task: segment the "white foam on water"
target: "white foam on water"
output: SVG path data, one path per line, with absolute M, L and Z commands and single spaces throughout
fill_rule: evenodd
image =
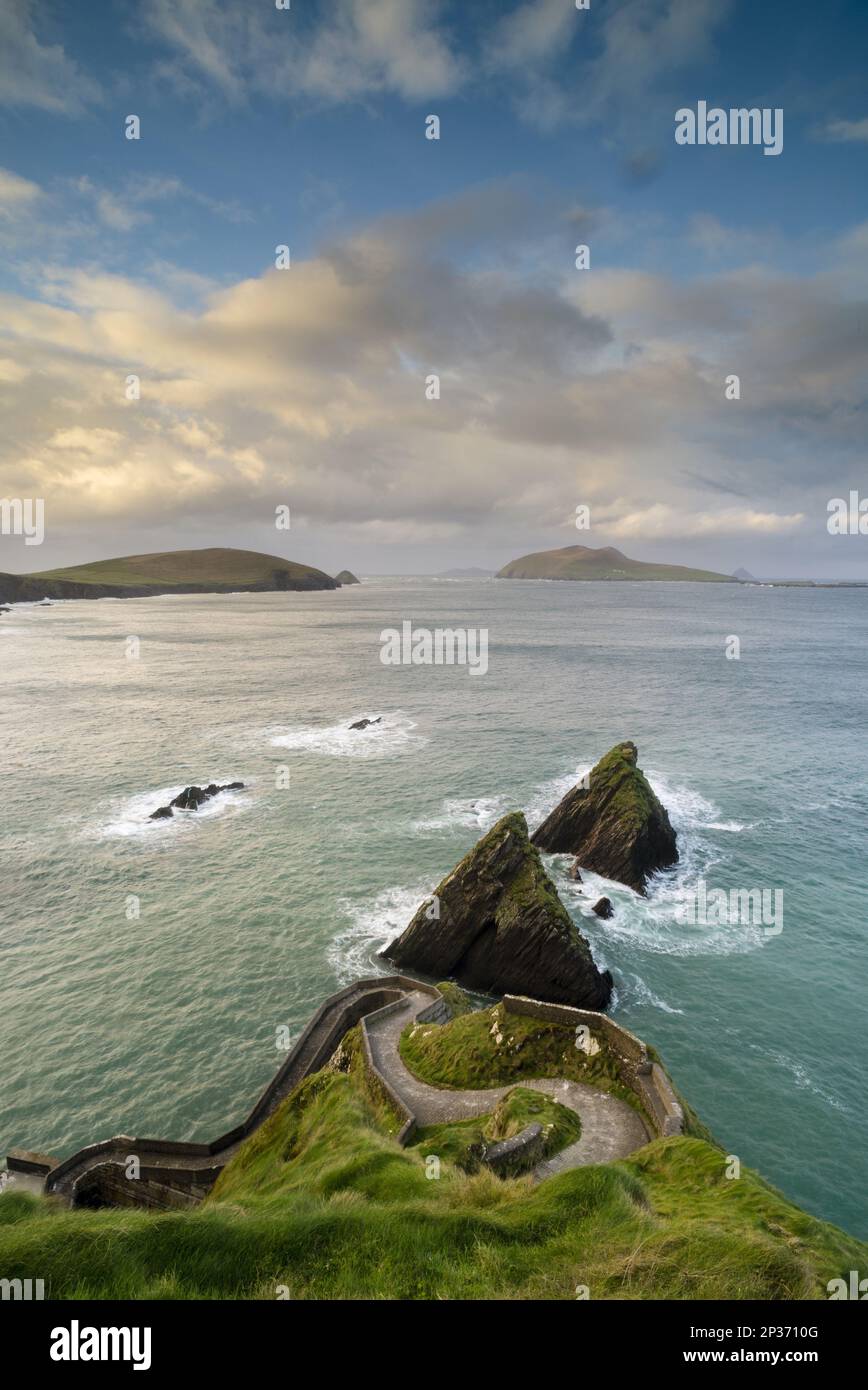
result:
M 634 972 L 622 971 L 619 974 L 619 992 L 618 1007 L 627 1011 L 632 1007 L 653 1007 L 671 1015 L 683 1015 L 685 1011 L 672 1005 L 654 993 L 642 978 Z
M 525 809 L 526 820 L 532 835 L 547 816 L 572 788 L 576 786 L 590 770 L 590 765 L 580 765 L 575 769 L 541 785 L 529 796 Z
M 432 888 L 430 883 L 419 882 L 411 886 L 394 886 L 381 891 L 373 899 L 360 902 L 343 898 L 338 905 L 350 924 L 335 936 L 328 950 L 328 960 L 341 984 L 371 973 L 372 968 L 389 972 L 389 964 L 377 959 L 377 953 L 403 932 L 422 903 L 431 898 Z
M 723 850 L 714 842 L 713 833 L 748 830 L 751 826 L 735 821 L 722 821 L 720 808 L 692 788 L 671 781 L 652 770 L 647 778 L 669 814 L 678 836 L 679 862 L 651 878 L 646 897 L 590 871 L 582 870 L 584 885 L 575 885 L 566 876 L 570 856 L 545 857 L 564 903 L 569 907 L 581 929 L 592 939 L 676 957 L 742 954 L 761 948 L 767 939 L 761 926 L 708 923 L 690 924 L 682 919 L 700 880 L 713 883 L 711 876 L 716 866 L 726 861 Z M 558 802 L 557 789 L 562 786 L 561 796 L 580 779 L 571 774 L 538 790 L 532 806 L 544 805 L 543 816 Z M 600 896 L 610 897 L 614 908 L 613 918 L 600 919 L 590 909 Z
M 839 1097 L 816 1082 L 803 1065 L 785 1054 L 775 1051 L 770 1051 L 758 1044 L 748 1042 L 747 1046 L 789 1073 L 793 1078 L 797 1087 L 811 1092 L 819 1097 L 835 1109 L 843 1113 L 852 1113 L 850 1108 Z
M 212 798 L 195 811 L 174 810 L 173 817 L 154 821 L 150 819 L 151 813 L 161 807 L 166 806 L 190 783 L 183 783 L 155 790 L 151 790 L 113 801 L 108 808 L 106 818 L 85 830 L 85 839 L 112 839 L 151 838 L 161 842 L 194 829 L 196 824 L 230 814 L 236 814 L 248 807 L 251 801 L 248 788 L 243 791 L 222 792 Z M 197 785 L 207 786 L 212 781 L 221 785 L 239 778 L 232 776 L 208 777 Z
M 269 730 L 272 745 L 284 748 L 336 757 L 375 758 L 386 758 L 416 751 L 428 742 L 427 738 L 414 732 L 417 726 L 402 710 L 388 712 L 352 713 L 338 724 L 326 727 L 302 725 L 280 732 Z M 364 729 L 351 729 L 350 725 L 364 718 L 381 718 L 381 722 Z
M 448 798 L 443 802 L 440 814 L 433 817 L 416 821 L 412 827 L 415 832 L 441 831 L 462 828 L 487 832 L 509 809 L 508 799 L 504 796 Z

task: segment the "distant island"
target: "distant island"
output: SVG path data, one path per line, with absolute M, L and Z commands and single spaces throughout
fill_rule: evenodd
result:
M 336 583 L 340 586 L 357 585 L 361 582 L 353 573 L 348 570 L 344 569 L 335 576 Z
M 632 560 L 613 547 L 596 548 L 580 545 L 529 554 L 506 565 L 494 576 L 499 579 L 600 580 L 651 580 L 734 583 L 739 582 L 732 576 L 720 573 L 677 565 L 657 564 Z
M 475 579 L 490 578 L 494 576 L 494 571 L 482 568 L 472 567 L 465 568 L 455 568 L 444 571 L 433 576 L 434 578 L 445 579 Z
M 327 590 L 340 588 L 339 581 L 315 568 L 267 554 L 230 548 L 206 548 L 130 556 L 22 575 L 0 574 L 0 602 L 39 601 L 46 598 L 71 599 L 142 597 L 179 593 L 206 593 Z

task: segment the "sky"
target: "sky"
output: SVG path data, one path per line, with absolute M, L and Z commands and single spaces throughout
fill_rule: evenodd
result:
M 338 571 L 423 574 L 461 565 L 496 568 L 529 551 L 574 544 L 613 545 L 634 557 L 765 576 L 868 579 L 868 536 L 829 534 L 828 501 L 868 492 L 865 462 L 868 361 L 868 5 L 854 0 L 592 0 L 582 10 L 571 0 L 292 0 L 288 10 L 269 0 L 0 0 L 0 498 L 44 500 L 45 541 L 0 534 L 0 571 L 21 572 L 133 553 L 219 544 L 260 550 Z M 781 110 L 784 148 L 773 156 L 755 144 L 677 144 L 676 112 L 698 106 Z M 291 530 L 276 529 L 276 509 L 288 507 Z M 588 268 L 577 269 L 577 246 L 588 246 Z M 589 528 L 576 529 L 578 508 L 588 508 Z

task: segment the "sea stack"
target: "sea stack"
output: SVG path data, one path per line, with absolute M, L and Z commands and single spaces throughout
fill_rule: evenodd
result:
M 383 954 L 398 967 L 421 971 L 436 979 L 451 977 L 468 987 L 493 994 L 517 993 L 546 1001 L 600 1010 L 608 1005 L 612 987 L 611 974 L 598 970 L 586 940 L 572 922 L 530 841 L 524 816 L 517 812 L 503 817 L 437 887 L 434 896 L 421 906 L 402 935 L 392 942 Z
M 576 785 L 563 799 L 533 835 L 533 844 L 544 852 L 575 854 L 577 865 L 627 885 L 644 895 L 648 878 L 658 870 L 673 865 L 678 859 L 676 836 L 667 813 L 637 764 L 637 747 L 628 741 L 616 745 L 592 770 L 585 784 Z
M 336 583 L 342 586 L 360 584 L 361 581 L 351 572 L 347 570 L 342 570 L 335 578 Z

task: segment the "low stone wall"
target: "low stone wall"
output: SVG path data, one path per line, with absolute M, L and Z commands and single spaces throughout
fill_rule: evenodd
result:
M 369 1022 L 388 1016 L 404 1007 L 404 1000 L 397 1000 L 363 1017 L 360 1024 L 365 1068 L 370 1082 L 402 1119 L 402 1123 L 397 1136 L 397 1141 L 402 1147 L 407 1145 L 415 1134 L 417 1127 L 416 1116 L 398 1095 L 387 1079 L 379 1070 L 374 1061 L 368 1029 Z M 421 1012 L 427 1016 L 431 1011 L 427 1009 Z M 417 1019 L 421 1018 L 423 1014 L 418 1014 Z
M 420 990 L 431 995 L 433 1006 L 443 1002 L 437 988 L 398 974 L 357 981 L 331 996 L 318 1009 L 244 1121 L 208 1144 L 120 1135 L 83 1148 L 59 1163 L 47 1156 L 15 1151 L 6 1158 L 11 1167 L 21 1164 L 20 1171 L 46 1172 L 44 1190 L 73 1202 L 78 1180 L 99 1166 L 95 1161 L 103 1157 L 106 1164 L 124 1164 L 129 1154 L 153 1162 L 142 1162 L 141 1171 L 146 1180 L 193 1192 L 209 1190 L 238 1145 L 262 1124 L 301 1081 L 326 1065 L 344 1034 L 367 1014 L 385 1006 L 399 1006 L 407 992 Z M 23 1164 L 28 1161 L 41 1165 L 25 1170 Z
M 18 1172 L 23 1174 L 46 1175 L 58 1165 L 58 1159 L 27 1150 L 11 1150 L 7 1156 L 7 1167 L 10 1172 Z
M 637 1076 L 637 1092 L 642 1099 L 659 1135 L 665 1137 L 684 1133 L 684 1116 L 683 1109 L 676 1097 L 668 1077 L 662 1067 L 655 1062 L 651 1067 L 650 1074 Z
M 516 1135 L 487 1147 L 482 1161 L 500 1177 L 516 1176 L 535 1166 L 543 1157 L 544 1145 L 543 1126 L 535 1121 Z
M 432 1023 L 440 1025 L 450 1022 L 453 1016 L 451 1008 L 441 995 L 437 1000 L 428 1007 L 417 1014 L 416 1020 L 419 1024 Z
M 574 1029 L 585 1024 L 593 1034 L 602 1036 L 610 1052 L 617 1059 L 620 1081 L 638 1097 L 657 1137 L 684 1133 L 684 1116 L 667 1075 L 662 1067 L 650 1060 L 646 1044 L 605 1014 L 516 996 L 506 995 L 502 1001 L 506 1012 L 528 1016 Z
M 88 1169 L 73 1184 L 73 1206 L 102 1207 L 143 1208 L 153 1210 L 183 1210 L 197 1205 L 207 1194 L 212 1182 L 183 1188 L 145 1176 L 145 1172 L 134 1182 L 127 1178 L 125 1166 L 111 1161 Z
M 504 1008 L 508 1012 L 526 1015 L 572 1028 L 585 1024 L 594 1032 L 603 1035 L 610 1049 L 627 1063 L 640 1069 L 649 1065 L 647 1047 L 641 1040 L 603 1013 L 535 1000 L 526 997 L 506 995 L 503 1000 Z

